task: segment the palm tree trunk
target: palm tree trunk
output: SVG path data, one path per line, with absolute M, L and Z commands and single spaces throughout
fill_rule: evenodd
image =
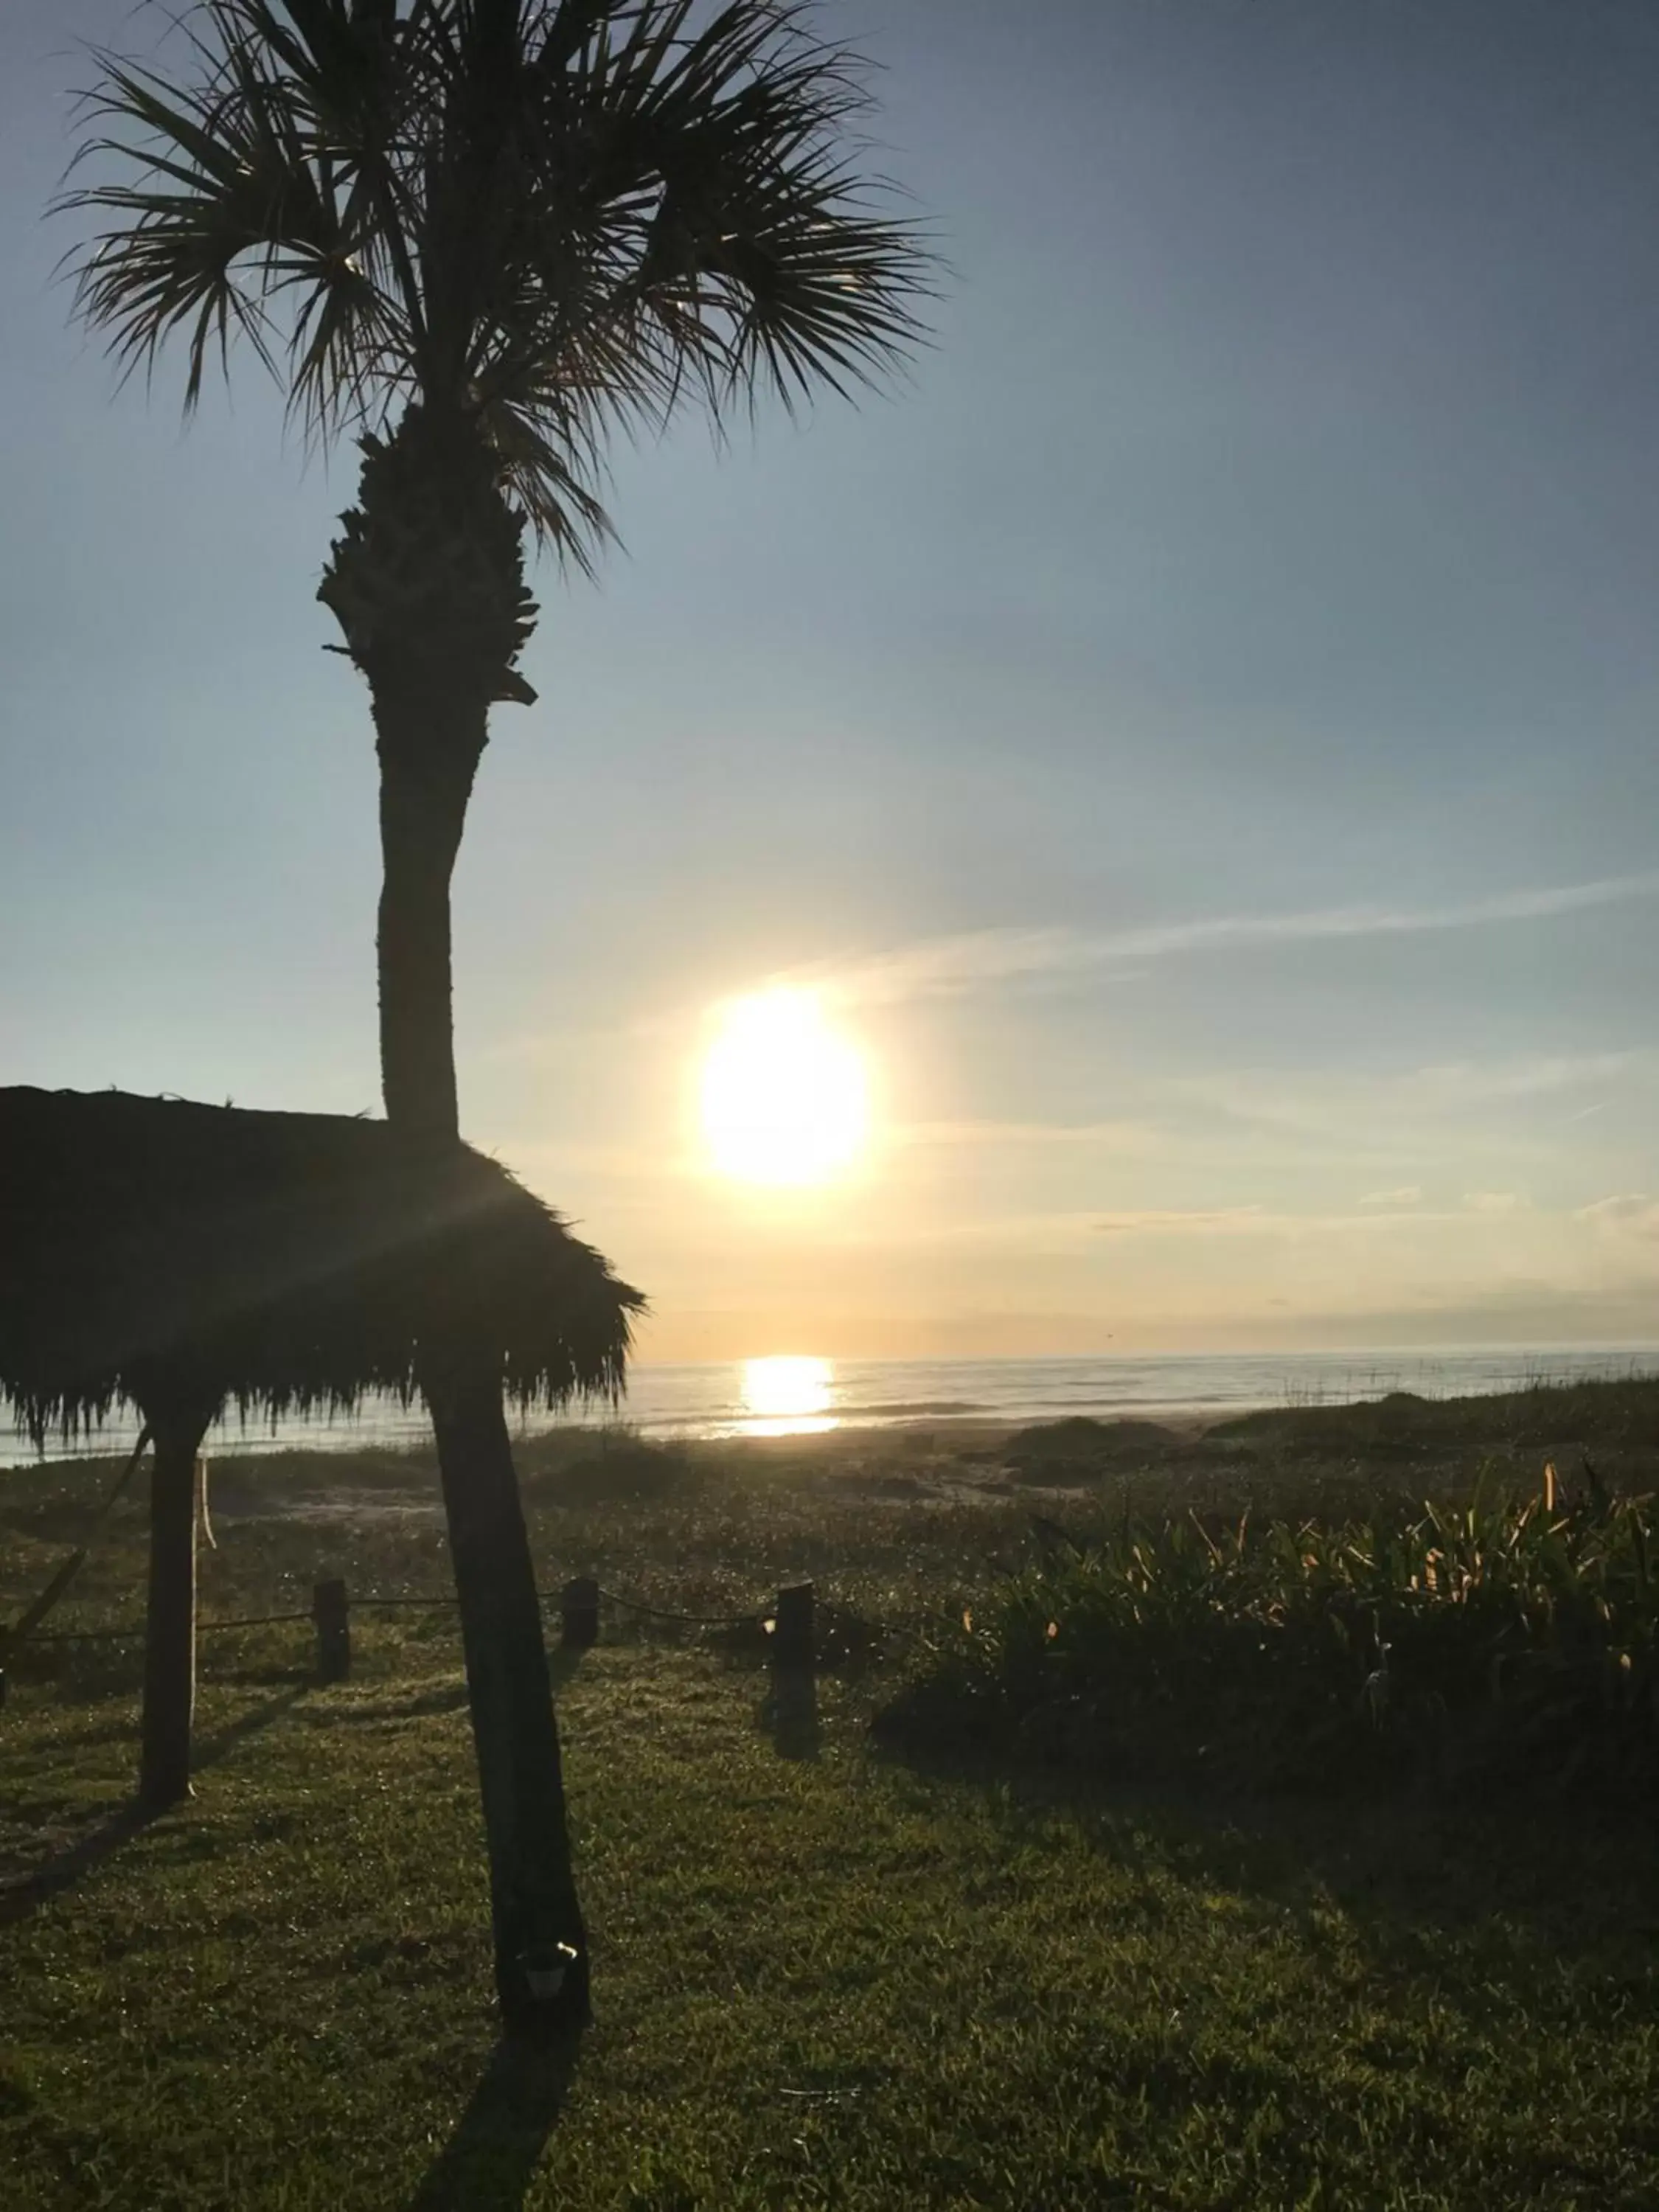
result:
M 428 1348 L 419 1379 L 433 1419 L 457 1589 L 489 1856 L 496 1986 L 507 2032 L 528 2035 L 565 2033 L 588 2017 L 587 1948 L 571 1865 L 558 1738 L 533 1568 L 503 1412 L 498 1357 L 489 1343 L 448 1342 Z M 380 1007 L 385 1098 L 388 1121 L 415 1148 L 442 1153 L 459 1141 L 452 1024 L 449 889 L 489 705 L 411 695 L 377 681 L 374 698 L 380 742 L 384 879 L 379 920 Z M 553 1964 L 561 1943 L 576 1954 L 555 1997 L 534 1996 L 528 1974 Z
M 139 1796 L 145 1807 L 160 1809 L 191 1796 L 190 1767 L 195 1681 L 196 1575 L 196 1458 L 208 1421 L 192 1413 L 146 1408 L 155 1442 L 151 1482 L 150 1539 Z
M 375 719 L 381 731 L 380 804 L 383 874 L 377 933 L 380 1055 L 384 1100 L 388 1122 L 412 1139 L 445 1149 L 459 1142 L 459 1106 L 453 1048 L 450 887 L 476 768 L 484 742 L 484 708 L 471 715 L 453 710 L 443 720 L 461 725 L 457 731 L 422 726 L 438 719 L 432 707 L 382 681 L 375 686 Z
M 380 756 L 383 885 L 379 917 L 380 1027 L 387 1121 L 416 1154 L 444 1163 L 459 1139 L 451 999 L 450 883 L 492 700 L 532 696 L 513 667 L 536 612 L 523 585 L 523 521 L 502 495 L 498 460 L 467 416 L 416 403 L 388 437 L 366 436 L 358 505 L 344 515 L 319 594 L 340 622 L 348 653 L 370 684 Z M 532 1568 L 502 1411 L 498 1346 L 471 1340 L 451 1322 L 422 1348 L 419 1381 L 434 1419 L 459 1604 L 490 1869 L 497 1988 L 508 2030 L 560 2032 L 586 2019 L 586 1945 L 571 1873 L 556 1729 Z M 562 1942 L 578 1954 L 554 1999 L 534 1997 L 526 1968 L 544 1972 Z
M 497 1376 L 487 1372 L 433 1383 L 429 1391 L 460 1609 L 474 1741 L 479 1771 L 489 1863 L 495 1981 L 508 2031 L 526 2034 L 582 2026 L 589 2013 L 587 1944 L 570 1862 L 559 1744 L 533 1571 Z M 562 1966 L 564 1979 L 553 2002 L 533 1997 L 526 1970 Z

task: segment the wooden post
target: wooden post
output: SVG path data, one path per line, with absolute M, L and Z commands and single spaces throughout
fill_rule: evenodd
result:
M 772 1653 L 775 1666 L 811 1671 L 815 1665 L 816 1644 L 814 1618 L 815 1587 L 810 1581 L 781 1589 L 777 1594 Z
M 139 1793 L 145 1806 L 158 1809 L 188 1797 L 195 1677 L 196 1572 L 196 1456 L 208 1420 L 178 1406 L 146 1408 L 155 1434 L 151 1479 L 149 1569 L 146 1631 Z
M 319 1678 L 325 1684 L 344 1680 L 349 1677 L 351 1659 L 350 1635 L 347 1586 L 342 1578 L 319 1581 L 313 1588 L 313 1612 L 318 1639 L 318 1670 Z
M 576 1577 L 566 1583 L 561 1596 L 562 1646 L 570 1650 L 583 1650 L 592 1648 L 598 1641 L 599 1627 L 599 1588 L 594 1578 Z

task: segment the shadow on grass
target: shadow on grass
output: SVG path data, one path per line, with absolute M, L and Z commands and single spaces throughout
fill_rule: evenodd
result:
M 319 1714 L 324 1725 L 391 1723 L 466 1710 L 470 1692 L 464 1674 L 447 1674 L 411 1694 L 371 1699 L 355 1698 Z M 560 1646 L 548 1655 L 551 1691 L 556 1695 L 576 1674 L 585 1655 L 580 1650 Z
M 573 2041 L 546 2051 L 505 2042 L 498 2046 L 452 2137 L 410 2200 L 405 2212 L 519 2212 L 539 2160 L 567 2098 L 577 2062 L 579 2045 Z
M 1315 1796 L 1224 1788 L 1204 1778 L 1123 1779 L 987 1750 L 889 1739 L 877 1747 L 884 1765 L 908 1770 L 919 1787 L 966 1787 L 981 1796 L 1011 1843 L 1042 1848 L 1060 1827 L 1124 1867 L 1233 1894 L 1269 1919 L 1284 1916 L 1320 1947 L 1329 1940 L 1333 1909 L 1376 1972 L 1461 1995 L 1478 2010 L 1494 1987 L 1531 1988 L 1543 1996 L 1566 1975 L 1599 1984 L 1619 2002 L 1659 2003 L 1659 1910 L 1654 1907 L 1650 1825 L 1553 1794 L 1440 1796 L 1422 1787 Z
M 13 1924 L 27 1918 L 177 1807 L 155 1808 L 134 1800 L 110 1808 L 93 1828 L 58 1849 L 32 1871 L 0 1889 L 0 1925 Z M 192 1748 L 191 1770 L 193 1775 L 220 1763 L 242 1743 L 285 1716 L 307 1694 L 309 1681 L 295 1684 L 279 1696 L 253 1708 L 221 1729 L 198 1738 Z
M 143 1831 L 158 1816 L 155 1809 L 134 1802 L 112 1809 L 94 1829 L 55 1852 L 32 1873 L 0 1893 L 0 1926 L 16 1923 L 32 1916 L 52 1898 L 65 1890 Z
M 222 1762 L 242 1741 L 270 1727 L 295 1708 L 313 1686 L 308 1678 L 289 1685 L 281 1694 L 252 1709 L 221 1729 L 198 1737 L 192 1747 L 191 1771 L 193 1774 Z
M 327 1723 L 362 1724 L 378 1723 L 393 1723 L 465 1710 L 468 1703 L 468 1690 L 464 1680 L 447 1678 L 414 1695 L 373 1701 L 357 1700 L 340 1705 L 327 1715 Z

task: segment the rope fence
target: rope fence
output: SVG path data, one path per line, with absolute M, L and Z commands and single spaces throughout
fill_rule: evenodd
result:
M 769 1617 L 763 1607 L 742 1614 L 706 1615 L 672 1611 L 651 1606 L 596 1585 L 597 1595 L 606 1601 L 643 1616 L 689 1625 L 731 1627 L 749 1626 Z
M 538 1591 L 538 1601 L 560 1611 L 563 1646 L 584 1650 L 599 1641 L 601 1604 L 649 1619 L 698 1627 L 732 1630 L 760 1626 L 769 1638 L 772 1658 L 779 1666 L 812 1668 L 817 1660 L 818 1615 L 815 1585 L 808 1581 L 780 1588 L 772 1604 L 739 1613 L 700 1613 L 658 1607 L 581 1576 L 568 1582 L 557 1592 Z M 349 1595 L 343 1579 L 335 1578 L 314 1584 L 312 1607 L 256 1616 L 199 1620 L 195 1626 L 198 1635 L 307 1623 L 317 1631 L 319 1673 L 326 1682 L 347 1679 L 350 1671 L 350 1613 L 355 1609 L 454 1610 L 459 1603 L 456 1595 Z M 34 1630 L 27 1615 L 9 1634 L 0 1635 L 0 1705 L 5 1698 L 4 1660 L 26 1642 L 40 1644 L 143 1641 L 144 1624 L 49 1631 Z M 842 1607 L 829 1607 L 825 1613 L 854 1619 Z
M 142 1623 L 131 1626 L 91 1629 L 49 1631 L 15 1636 L 9 1639 L 9 1645 L 88 1641 L 124 1641 L 142 1640 L 146 1632 Z M 228 1620 L 198 1620 L 195 1626 L 198 1635 L 222 1631 L 312 1621 L 313 1615 L 311 1612 L 295 1611 L 270 1615 Z
M 565 1649 L 582 1650 L 599 1642 L 601 1604 L 648 1620 L 730 1632 L 760 1627 L 769 1640 L 769 1656 L 780 1668 L 812 1669 L 817 1659 L 818 1637 L 815 1586 L 808 1581 L 781 1587 L 771 1607 L 709 1614 L 661 1607 L 603 1586 L 592 1577 L 577 1577 L 555 1593 L 537 1591 L 538 1605 L 559 1607 Z M 451 1611 L 459 1607 L 457 1594 L 349 1595 L 345 1581 L 337 1577 L 314 1583 L 312 1606 L 259 1615 L 194 1621 L 193 1634 L 203 1636 L 311 1622 L 316 1631 L 319 1674 L 323 1681 L 343 1680 L 351 1671 L 350 1614 L 354 1602 L 358 1608 Z M 6 1666 L 12 1654 L 27 1644 L 128 1644 L 144 1641 L 144 1624 L 46 1630 L 40 1625 L 65 1595 L 88 1558 L 94 1536 L 127 1486 L 151 1439 L 147 1426 L 85 1527 L 81 1543 L 9 1627 L 0 1626 L 0 1707 L 6 1700 Z M 198 1459 L 198 1509 L 205 1516 L 206 1462 Z M 869 1626 L 844 1608 L 830 1606 L 826 1615 Z M 880 1637 L 894 1632 L 914 1641 L 915 1632 L 880 1624 Z

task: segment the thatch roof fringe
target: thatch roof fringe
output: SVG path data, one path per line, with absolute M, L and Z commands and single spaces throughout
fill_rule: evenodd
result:
M 0 1088 L 0 1398 L 36 1438 L 94 1429 L 124 1403 L 147 1407 L 159 1392 L 191 1392 L 255 1414 L 351 1410 L 372 1390 L 413 1399 L 422 1348 L 465 1329 L 499 1359 L 505 1391 L 520 1408 L 621 1395 L 638 1294 L 503 1168 L 466 1146 L 436 1161 L 411 1155 L 383 1122 L 314 1115 L 270 1113 L 137 1097 Z

